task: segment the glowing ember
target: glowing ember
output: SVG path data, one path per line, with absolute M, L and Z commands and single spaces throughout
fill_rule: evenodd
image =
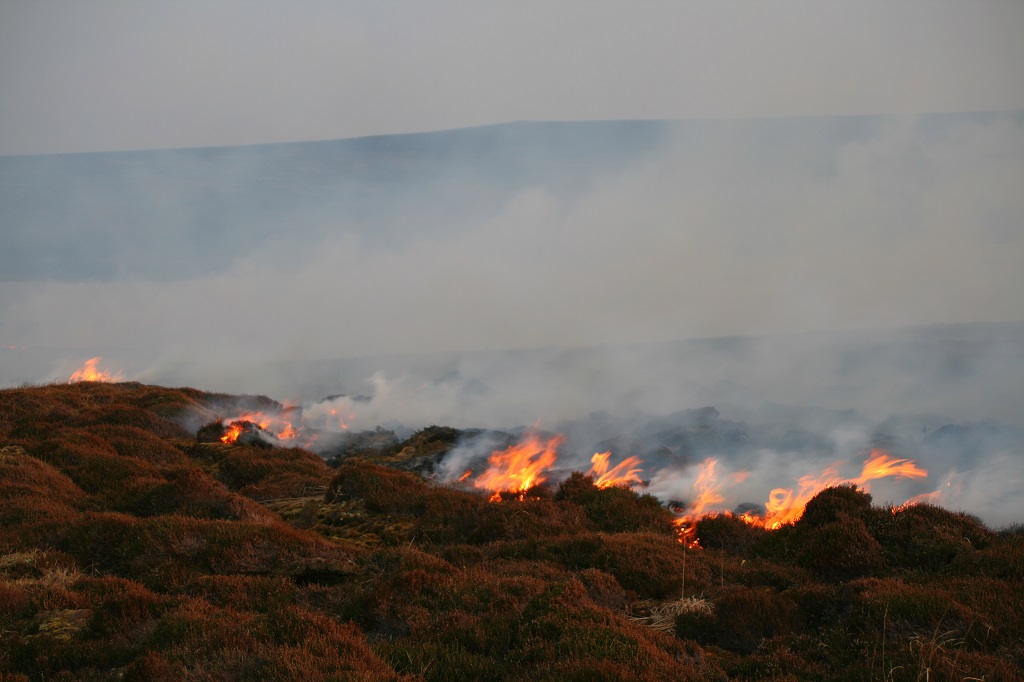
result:
M 103 371 L 98 369 L 98 365 L 102 358 L 100 357 L 95 357 L 86 361 L 83 366 L 74 372 L 69 379 L 67 383 L 75 383 L 84 381 L 101 382 L 113 382 L 121 380 L 121 372 L 113 373 Z
M 557 458 L 557 448 L 564 440 L 564 436 L 556 435 L 548 438 L 531 431 L 519 442 L 502 451 L 494 451 L 488 459 L 489 468 L 474 481 L 474 487 L 494 491 L 490 501 L 499 501 L 501 492 L 522 493 L 547 479 L 542 473 L 554 464 Z
M 593 477 L 595 485 L 599 488 L 604 488 L 617 485 L 629 486 L 643 483 L 637 474 L 643 470 L 638 467 L 643 461 L 633 456 L 627 458 L 615 467 L 608 471 L 610 452 L 603 453 L 595 453 L 592 458 L 592 467 L 587 475 Z

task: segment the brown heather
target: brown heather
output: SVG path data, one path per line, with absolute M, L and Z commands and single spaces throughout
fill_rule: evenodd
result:
M 0 391 L 0 682 L 32 680 L 942 680 L 1018 680 L 1024 659 L 1024 533 L 991 531 L 970 516 L 927 505 L 898 510 L 872 507 L 870 496 L 849 486 L 825 490 L 809 502 L 803 520 L 770 533 L 728 516 L 705 519 L 696 529 L 704 550 L 686 550 L 674 537 L 670 514 L 652 498 L 623 488 L 598 489 L 583 474 L 494 504 L 476 492 L 438 484 L 382 464 L 399 465 L 450 446 L 459 433 L 441 426 L 423 430 L 371 464 L 372 448 L 341 461 L 335 470 L 306 450 L 200 443 L 182 424 L 207 424 L 234 405 L 270 410 L 274 401 L 124 383 L 81 383 Z

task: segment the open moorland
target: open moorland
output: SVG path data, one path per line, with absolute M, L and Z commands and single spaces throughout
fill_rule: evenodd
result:
M 870 495 L 852 486 L 827 487 L 808 502 L 801 518 L 771 531 L 726 514 L 699 519 L 691 542 L 682 542 L 674 513 L 640 488 L 598 485 L 581 472 L 495 500 L 475 489 L 422 477 L 407 465 L 455 447 L 456 430 L 431 426 L 388 448 L 355 450 L 329 460 L 301 448 L 284 448 L 255 439 L 209 437 L 209 426 L 233 412 L 284 409 L 272 399 L 137 384 L 85 382 L 0 390 L 0 680 L 413 680 L 1019 680 L 1024 666 L 1024 533 L 1017 527 L 995 531 L 969 515 L 924 503 L 897 508 L 875 506 Z

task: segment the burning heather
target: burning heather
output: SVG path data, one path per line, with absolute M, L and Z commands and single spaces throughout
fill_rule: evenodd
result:
M 503 431 L 432 426 L 415 432 L 389 429 L 359 430 L 372 399 L 338 396 L 300 407 L 267 403 L 240 404 L 234 415 L 203 427 L 202 441 L 307 448 L 339 464 L 350 456 L 367 457 L 463 489 L 486 491 L 491 501 L 523 496 L 528 489 L 546 483 L 558 484 L 575 471 L 590 479 L 595 488 L 626 487 L 651 495 L 676 512 L 675 526 L 681 543 L 697 548 L 698 526 L 705 519 L 731 516 L 750 526 L 771 531 L 799 521 L 809 500 L 826 488 L 852 486 L 870 493 L 873 481 L 886 480 L 914 485 L 905 495 L 892 482 L 881 489 L 903 509 L 921 503 L 959 504 L 966 498 L 963 472 L 952 471 L 932 492 L 921 493 L 930 468 L 947 466 L 939 459 L 926 468 L 914 460 L 889 454 L 904 449 L 935 456 L 937 443 L 947 448 L 964 440 L 959 429 L 939 428 L 924 441 L 874 434 L 864 428 L 855 435 L 840 430 L 831 445 L 816 432 L 777 429 L 721 419 L 714 408 L 685 411 L 644 424 L 623 427 L 623 422 L 609 422 L 613 428 L 593 429 L 594 436 L 570 421 L 560 425 L 558 432 L 544 433 L 529 428 L 517 436 Z M 764 472 L 793 467 L 802 453 L 836 452 L 835 463 L 791 472 L 793 484 L 780 486 L 767 480 Z M 1015 447 L 1009 431 L 1006 442 L 990 439 L 1003 449 Z M 782 448 L 771 440 L 779 432 L 789 439 Z M 757 462 L 756 473 L 746 470 Z M 772 459 L 782 452 L 786 460 Z M 855 471 L 848 471 L 859 458 Z
M 296 441 L 300 434 L 292 422 L 279 415 L 270 415 L 260 412 L 254 412 L 241 415 L 233 418 L 221 420 L 226 432 L 219 439 L 225 443 L 233 443 L 237 442 L 241 434 L 247 430 L 251 430 L 256 427 L 282 441 Z
M 564 436 L 560 434 L 549 437 L 531 430 L 523 440 L 504 450 L 493 452 L 488 460 L 489 468 L 474 481 L 474 487 L 493 492 L 492 501 L 500 501 L 502 492 L 518 493 L 522 494 L 529 489 L 546 481 L 547 477 L 543 473 L 554 465 L 557 459 L 557 449 L 564 440 Z
M 103 357 L 94 357 L 85 361 L 84 365 L 73 373 L 68 380 L 68 383 L 75 383 L 87 381 L 98 382 L 115 382 L 122 380 L 122 373 L 119 371 L 114 373 L 97 368 Z
M 848 478 L 838 475 L 838 464 L 831 465 L 818 475 L 807 475 L 799 479 L 797 488 L 777 488 L 772 490 L 765 505 L 765 513 L 761 515 L 751 511 L 735 515 L 750 525 L 763 527 L 768 530 L 775 530 L 784 525 L 794 523 L 800 519 L 808 501 L 824 489 L 845 485 L 853 485 L 866 492 L 870 490 L 870 482 L 884 478 L 925 478 L 928 472 L 911 460 L 894 458 L 880 450 L 873 450 L 864 464 L 859 476 Z M 696 538 L 696 525 L 701 519 L 722 515 L 733 515 L 732 512 L 713 509 L 725 501 L 716 474 L 717 461 L 708 458 L 701 464 L 694 488 L 695 498 L 677 518 L 676 522 L 681 541 L 692 547 L 699 547 Z M 915 503 L 927 501 L 935 493 L 916 497 L 904 503 L 904 507 Z M 742 477 L 747 472 L 740 472 Z
M 603 488 L 618 485 L 630 486 L 644 483 L 637 475 L 643 471 L 638 467 L 644 462 L 635 456 L 628 457 L 610 470 L 608 468 L 611 451 L 600 453 L 595 453 L 591 459 L 592 467 L 586 475 L 593 477 L 596 487 Z

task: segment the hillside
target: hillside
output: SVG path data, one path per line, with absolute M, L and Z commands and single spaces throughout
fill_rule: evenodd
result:
M 696 527 L 697 550 L 679 541 L 673 513 L 650 496 L 622 487 L 599 488 L 582 473 L 491 502 L 485 494 L 401 470 L 456 446 L 458 431 L 433 426 L 385 448 L 355 449 L 328 462 L 308 451 L 239 438 L 234 444 L 207 437 L 212 422 L 239 412 L 283 408 L 268 397 L 227 395 L 138 384 L 86 382 L 0 390 L 0 679 L 9 680 L 427 679 L 690 680 L 819 680 L 1018 679 L 1024 661 L 1024 535 L 1018 530 L 995 532 L 968 515 L 925 504 L 899 508 L 872 507 L 870 495 L 850 487 L 828 488 L 809 501 L 800 521 L 769 531 L 728 515 L 703 519 Z
M 3 208 L 6 247 L 0 255 L 0 280 L 61 280 L 176 279 L 222 272 L 226 264 L 271 246 L 278 259 L 314 252 L 339 232 L 356 231 L 370 247 L 389 246 L 421 237 L 425 225 L 437 223 L 453 230 L 466 220 L 496 212 L 517 191 L 540 185 L 560 194 L 584 190 L 598 177 L 621 168 L 662 143 L 670 124 L 665 121 L 558 122 L 521 122 L 439 132 L 233 147 L 0 157 L 0 204 Z

